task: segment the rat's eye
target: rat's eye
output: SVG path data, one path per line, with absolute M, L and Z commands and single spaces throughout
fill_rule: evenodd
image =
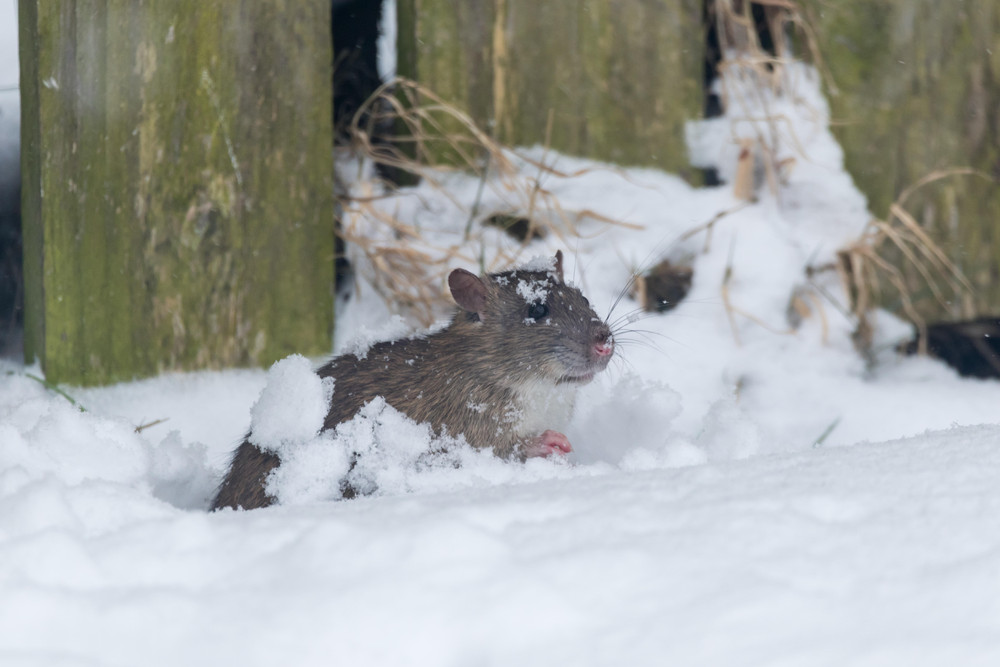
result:
M 528 307 L 528 317 L 537 321 L 543 318 L 548 314 L 549 310 L 548 306 L 540 302 L 535 302 Z

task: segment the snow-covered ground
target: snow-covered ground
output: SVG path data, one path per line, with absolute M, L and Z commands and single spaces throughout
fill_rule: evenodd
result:
M 514 464 L 468 454 L 460 466 L 414 467 L 411 459 L 385 459 L 396 482 L 378 495 L 340 502 L 291 493 L 286 504 L 250 512 L 204 511 L 230 451 L 246 430 L 267 373 L 249 370 L 174 375 L 98 389 L 63 388 L 86 412 L 31 377 L 40 371 L 10 361 L 0 364 L 0 664 L 7 665 L 829 665 L 997 665 L 1000 657 L 1000 382 L 962 379 L 935 360 L 897 357 L 891 348 L 909 329 L 885 314 L 879 316 L 874 367 L 854 352 L 840 284 L 832 272 L 814 277 L 814 314 L 792 331 L 786 314 L 792 293 L 809 287 L 803 268 L 822 265 L 868 221 L 864 201 L 842 170 L 840 151 L 826 129 L 825 106 L 808 69 L 793 66 L 785 95 L 770 100 L 772 113 L 791 119 L 796 138 L 782 140 L 779 157 L 796 158 L 778 194 L 762 188 L 759 202 L 742 207 L 728 188 L 694 189 L 675 177 L 650 170 L 616 170 L 565 157 L 555 166 L 574 177 L 544 179 L 566 212 L 590 211 L 573 235 L 537 241 L 522 258 L 566 250 L 566 272 L 605 314 L 634 270 L 667 256 L 692 264 L 692 293 L 674 310 L 623 324 L 616 364 L 581 392 L 569 437 L 576 451 L 565 460 Z M 460 236 L 480 186 L 472 177 L 448 177 L 448 197 L 428 186 L 402 192 L 378 206 L 423 230 L 428 252 Z M 358 291 L 338 308 L 337 349 L 399 325 L 368 285 L 363 262 Z M 695 158 L 732 176 L 737 152 L 732 133 L 741 112 L 734 103 L 728 119 L 691 126 Z M 496 186 L 481 193 L 482 211 L 520 206 L 516 192 Z M 514 246 L 497 232 L 469 253 Z M 365 233 L 392 243 L 392 235 L 371 224 Z M 685 235 L 733 208 L 707 231 Z M 610 319 L 636 309 L 627 298 Z M 416 432 L 393 418 L 397 435 Z M 607 225 L 601 217 L 642 227 Z

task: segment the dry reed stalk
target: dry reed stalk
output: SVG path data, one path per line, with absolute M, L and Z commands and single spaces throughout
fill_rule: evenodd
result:
M 734 185 L 734 195 L 742 199 L 752 198 L 747 189 L 757 190 L 766 182 L 771 194 L 780 197 L 780 187 L 797 159 L 778 156 L 786 144 L 800 156 L 807 159 L 793 126 L 787 117 L 772 111 L 771 96 L 787 93 L 788 81 L 785 65 L 794 61 L 788 41 L 788 29 L 799 29 L 806 37 L 806 48 L 821 77 L 828 79 L 810 20 L 794 0 L 715 0 L 710 6 L 715 15 L 722 60 L 717 66 L 723 106 L 728 109 L 741 108 L 748 111 L 743 117 L 735 118 L 732 129 L 735 142 L 741 144 L 740 163 Z M 775 52 L 771 54 L 762 46 L 752 14 L 752 5 L 763 5 Z M 749 125 L 750 137 L 738 131 L 738 125 Z M 762 177 L 756 177 L 750 166 L 755 166 L 763 173 Z M 834 91 L 833 82 L 828 80 L 828 87 Z
M 721 297 L 734 340 L 738 347 L 742 345 L 734 315 L 735 309 L 731 302 L 729 287 L 733 272 L 731 260 L 727 263 L 720 291 Z
M 885 220 L 872 218 L 863 234 L 855 241 L 839 251 L 838 271 L 851 301 L 850 310 L 856 320 L 859 332 L 870 327 L 869 312 L 880 302 L 883 295 L 881 280 L 886 279 L 898 295 L 903 314 L 918 330 L 918 349 L 921 354 L 927 354 L 927 323 L 916 308 L 913 288 L 909 285 L 901 268 L 891 263 L 885 256 L 891 251 L 898 252 L 906 262 L 916 270 L 933 298 L 946 309 L 954 301 L 973 294 L 974 289 L 957 264 L 953 262 L 904 205 L 911 195 L 925 186 L 951 176 L 988 176 L 968 168 L 954 168 L 933 171 L 905 188 L 890 206 Z
M 799 156 L 804 154 L 788 119 L 770 112 L 768 92 L 780 93 L 784 82 L 783 69 L 789 61 L 788 27 L 805 36 L 806 49 L 830 94 L 836 95 L 838 91 L 822 58 L 809 12 L 793 0 L 715 0 L 711 6 L 716 15 L 720 47 L 724 58 L 719 67 L 724 106 L 740 103 L 747 109 L 762 109 L 764 113 L 737 119 L 751 128 L 749 134 L 733 135 L 742 147 L 733 194 L 742 199 L 753 198 L 749 191 L 754 185 L 752 166 L 755 159 L 762 162 L 769 189 L 777 195 L 783 172 L 789 165 L 776 161 L 780 141 L 789 141 Z M 985 175 L 967 168 L 933 171 L 903 190 L 889 209 L 885 219 L 873 219 L 858 239 L 839 251 L 835 267 L 849 301 L 847 309 L 857 322 L 855 341 L 862 353 L 870 358 L 871 329 L 870 312 L 881 300 L 885 283 L 898 294 L 901 311 L 918 329 L 921 351 L 926 352 L 926 323 L 916 307 L 916 298 L 903 270 L 889 261 L 886 255 L 896 251 L 907 266 L 912 266 L 932 297 L 943 306 L 969 298 L 974 289 L 961 271 L 904 205 L 912 194 L 930 183 L 955 175 Z M 763 5 L 775 47 L 773 55 L 764 50 L 757 35 L 751 4 Z M 731 276 L 728 269 L 722 292 L 728 313 L 738 312 L 729 301 L 728 282 Z M 737 85 L 748 78 L 756 85 Z
M 722 219 L 739 211 L 748 206 L 750 202 L 745 201 L 734 207 L 719 212 L 706 222 L 687 231 L 678 238 L 678 241 L 684 241 L 704 231 L 706 234 L 705 242 L 702 253 L 707 254 L 710 250 L 713 230 L 715 225 Z
M 783 336 L 794 334 L 794 328 L 781 330 L 774 327 L 755 315 L 736 306 L 731 299 L 730 284 L 734 274 L 732 259 L 733 250 L 735 246 L 731 246 L 730 255 L 724 273 L 722 284 L 720 288 L 720 294 L 734 340 L 737 346 L 743 345 L 738 333 L 735 316 L 738 315 L 756 324 L 770 333 Z
M 743 138 L 739 140 L 740 146 L 736 173 L 733 183 L 733 193 L 736 198 L 745 201 L 749 201 L 755 198 L 756 186 L 754 176 L 756 141 L 747 138 Z

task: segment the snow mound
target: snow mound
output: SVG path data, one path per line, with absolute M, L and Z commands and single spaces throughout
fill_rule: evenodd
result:
M 136 426 L 123 419 L 104 417 L 82 411 L 63 398 L 50 396 L 41 384 L 25 376 L 7 375 L 0 384 L 0 534 L 15 535 L 43 529 L 74 529 L 90 534 L 100 534 L 137 519 L 162 516 L 171 506 L 202 509 L 214 483 L 214 473 L 206 463 L 206 447 L 200 443 L 184 444 L 178 432 L 170 432 L 161 440 L 152 443 L 136 432 Z
M 250 442 L 264 450 L 282 455 L 285 449 L 314 438 L 323 427 L 334 392 L 335 382 L 333 378 L 320 378 L 313 370 L 311 362 L 301 355 L 292 355 L 274 363 L 268 372 L 267 384 L 251 410 L 251 427 Z

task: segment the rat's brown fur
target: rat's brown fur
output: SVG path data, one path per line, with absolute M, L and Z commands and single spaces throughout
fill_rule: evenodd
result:
M 574 392 L 575 386 L 585 383 L 606 366 L 609 357 L 593 353 L 594 344 L 611 346 L 611 332 L 578 290 L 562 283 L 561 254 L 557 254 L 555 271 L 510 271 L 480 278 L 459 269 L 448 278 L 454 297 L 462 308 L 445 329 L 423 337 L 377 343 L 362 356 L 350 354 L 337 357 L 317 371 L 321 377 L 335 377 L 335 388 L 324 431 L 352 418 L 365 403 L 378 396 L 417 422 L 428 422 L 439 432 L 464 436 L 472 447 L 493 450 L 499 457 L 524 458 L 524 445 L 543 431 L 537 424 L 549 418 L 549 396 Z M 232 463 L 213 504 L 213 509 L 228 507 L 249 509 L 269 505 L 274 501 L 265 491 L 266 476 L 281 463 L 279 457 L 252 445 L 249 435 L 235 452 Z M 547 313 L 536 320 L 527 314 L 532 305 L 524 295 L 524 284 L 544 287 Z

